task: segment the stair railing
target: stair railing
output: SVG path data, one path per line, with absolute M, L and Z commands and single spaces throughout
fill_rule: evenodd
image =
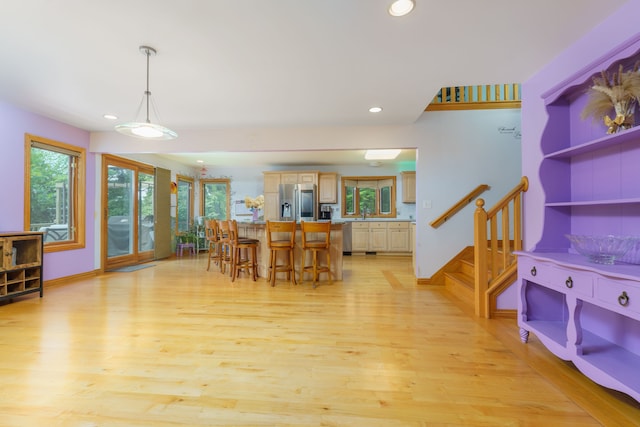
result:
M 444 87 L 439 91 L 424 111 L 458 110 L 485 109 L 512 108 L 521 108 L 521 97 L 520 84 L 513 84 L 464 86 Z
M 490 188 L 487 184 L 481 184 L 461 199 L 441 215 L 430 223 L 433 228 L 437 228 L 452 217 L 459 211 L 472 202 L 476 198 L 481 194 L 486 191 Z
M 528 190 L 528 177 L 522 177 L 520 183 L 515 187 L 488 211 L 484 210 L 485 201 L 481 198 L 476 201 L 476 210 L 474 216 L 474 246 L 475 292 L 475 312 L 478 317 L 490 318 L 490 297 L 489 292 L 493 284 L 497 282 L 516 267 L 516 259 L 512 252 L 522 249 L 522 193 Z

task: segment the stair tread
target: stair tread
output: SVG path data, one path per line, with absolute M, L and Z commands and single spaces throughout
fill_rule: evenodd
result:
M 474 277 L 469 275 L 462 272 L 449 272 L 445 274 L 445 276 L 450 278 L 463 285 L 470 288 L 474 288 L 475 284 L 475 280 Z

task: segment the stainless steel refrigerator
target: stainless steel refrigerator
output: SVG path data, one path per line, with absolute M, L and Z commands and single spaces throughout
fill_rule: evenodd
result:
M 315 184 L 280 184 L 279 189 L 279 210 L 278 214 L 279 220 L 286 221 L 316 221 L 318 216 L 317 192 Z

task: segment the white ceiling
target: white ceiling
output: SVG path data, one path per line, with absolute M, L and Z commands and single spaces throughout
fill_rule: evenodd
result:
M 107 131 L 115 125 L 102 117 L 106 112 L 119 116 L 119 122 L 134 120 L 145 88 L 145 57 L 137 50 L 140 45 L 153 46 L 159 53 L 150 59 L 150 88 L 160 115 L 160 123 L 177 131 L 228 128 L 273 127 L 404 125 L 415 122 L 441 86 L 523 82 L 625 1 L 567 0 L 446 0 L 416 0 L 416 9 L 407 17 L 395 18 L 386 13 L 391 0 L 61 0 L 10 0 L 2 1 L 0 33 L 0 99 L 89 131 Z M 369 106 L 383 106 L 383 113 L 369 114 Z

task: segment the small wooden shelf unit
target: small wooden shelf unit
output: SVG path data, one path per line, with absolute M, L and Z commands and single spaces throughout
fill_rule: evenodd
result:
M 39 292 L 41 298 L 43 295 L 43 278 L 42 274 L 43 246 L 43 232 L 0 232 L 0 301 L 35 292 Z

